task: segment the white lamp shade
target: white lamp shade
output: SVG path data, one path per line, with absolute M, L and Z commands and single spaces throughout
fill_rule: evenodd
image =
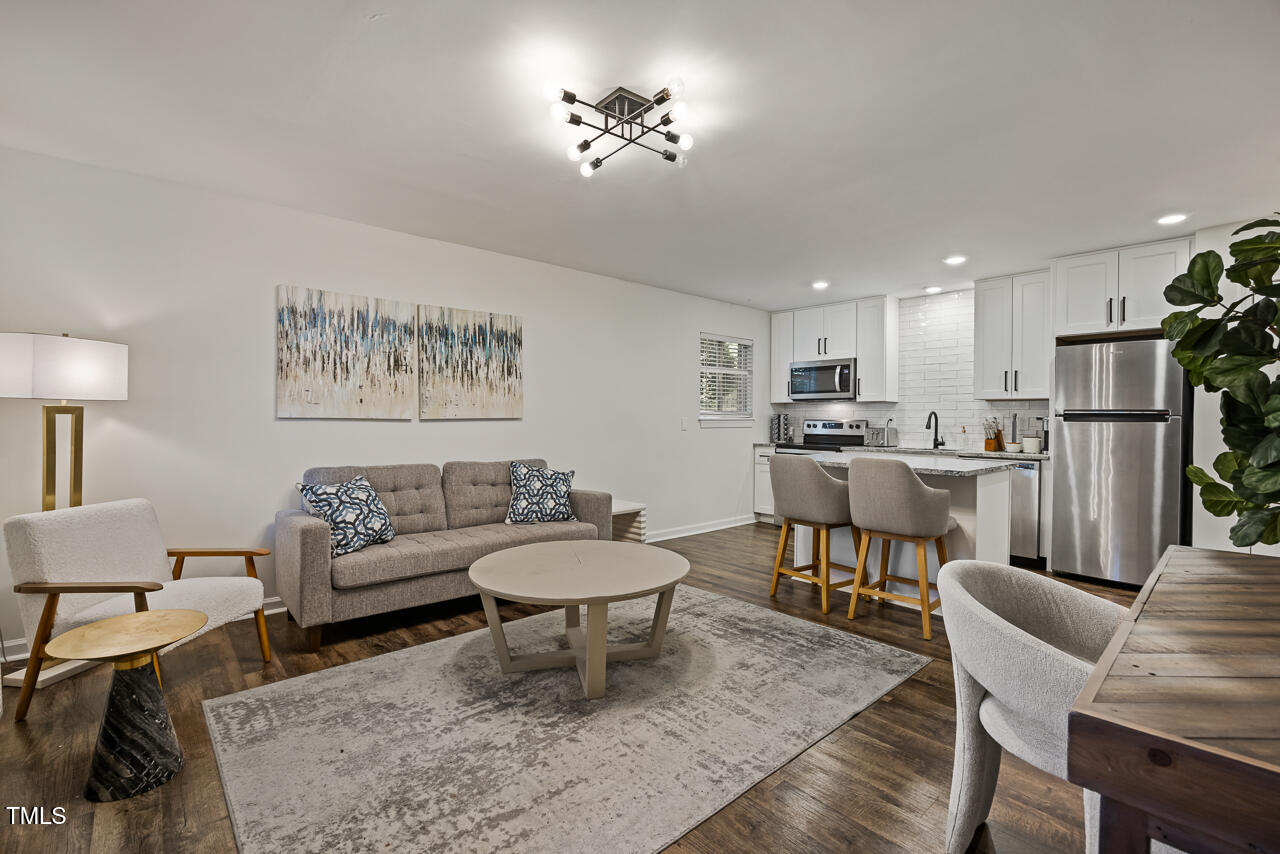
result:
M 65 400 L 128 400 L 128 345 L 60 336 L 25 333 L 0 333 L 0 397 L 35 398 Z

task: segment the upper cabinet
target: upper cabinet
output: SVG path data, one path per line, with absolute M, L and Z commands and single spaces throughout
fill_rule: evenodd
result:
M 1158 329 L 1161 321 L 1173 308 L 1163 298 L 1164 289 L 1175 276 L 1187 268 L 1190 251 L 1190 239 L 1178 239 L 1122 249 L 1069 257 L 1053 261 L 1054 315 L 1053 331 L 1055 335 L 1065 335 Z
M 849 358 L 857 358 L 857 400 L 896 402 L 898 390 L 898 307 L 896 298 L 880 296 L 843 303 L 776 313 L 771 316 L 770 400 L 774 403 L 787 403 L 791 362 Z
M 793 361 L 809 361 L 851 357 L 855 356 L 857 327 L 855 302 L 797 310 L 794 313 L 794 338 Z
M 770 402 L 775 403 L 789 403 L 789 366 L 793 358 L 793 334 L 794 312 L 776 312 L 771 316 L 770 359 Z
M 978 281 L 974 291 L 974 379 L 975 397 L 982 399 L 1044 399 L 1049 397 L 1049 370 L 1052 341 L 1049 305 L 1049 275 L 1048 270 Z

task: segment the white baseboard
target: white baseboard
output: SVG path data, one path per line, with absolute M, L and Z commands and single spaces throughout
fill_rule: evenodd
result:
M 719 530 L 753 523 L 757 520 L 754 513 L 735 517 L 656 531 L 648 532 L 646 542 L 650 543 Z
M 4 657 L 9 664 L 15 664 L 24 663 L 29 653 L 27 641 L 24 637 L 10 641 L 5 641 L 3 645 Z M 280 613 L 286 610 L 282 600 L 277 596 L 264 598 L 263 609 L 266 615 Z M 236 620 L 245 620 L 250 619 L 254 616 L 250 613 Z

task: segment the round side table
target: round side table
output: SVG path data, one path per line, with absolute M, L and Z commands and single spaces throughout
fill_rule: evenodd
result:
M 94 752 L 85 793 L 86 800 L 101 802 L 129 798 L 155 788 L 170 780 L 183 766 L 182 754 L 152 661 L 152 653 L 199 631 L 208 621 L 207 615 L 199 611 L 173 609 L 135 612 L 83 625 L 51 639 L 45 646 L 46 655 L 71 660 L 113 661 L 114 670 L 106 708 Z

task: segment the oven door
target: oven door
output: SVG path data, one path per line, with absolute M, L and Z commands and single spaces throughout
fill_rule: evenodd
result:
M 790 366 L 789 399 L 796 400 L 854 399 L 856 386 L 856 359 L 839 359 L 804 362 L 793 362 Z

